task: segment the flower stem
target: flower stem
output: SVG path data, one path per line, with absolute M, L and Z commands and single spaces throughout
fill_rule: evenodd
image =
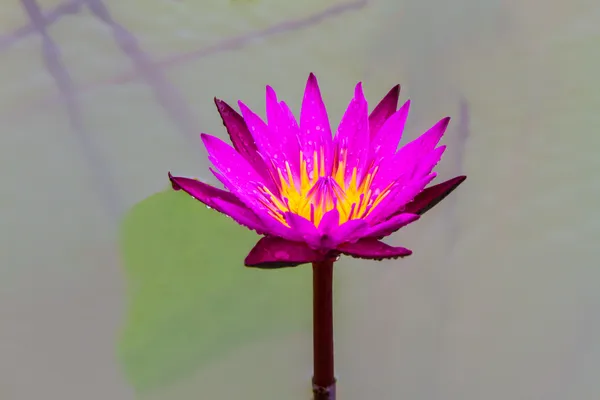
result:
M 314 372 L 312 383 L 314 400 L 335 400 L 335 387 L 336 381 L 334 373 L 334 351 L 333 328 L 333 300 L 332 296 L 333 288 L 333 267 L 334 259 L 328 259 L 324 261 L 313 263 L 313 350 Z

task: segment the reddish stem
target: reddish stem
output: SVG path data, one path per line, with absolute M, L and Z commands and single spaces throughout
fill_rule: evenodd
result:
M 334 259 L 328 259 L 324 261 L 313 263 L 313 358 L 314 362 L 313 391 L 314 400 L 335 400 L 334 350 L 333 327 L 333 300 L 332 296 L 333 288 L 333 267 Z

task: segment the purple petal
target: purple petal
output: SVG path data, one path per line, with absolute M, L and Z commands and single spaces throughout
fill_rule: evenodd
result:
M 282 126 L 277 123 L 267 125 L 260 117 L 249 109 L 242 101 L 238 102 L 245 121 L 257 145 L 259 151 L 266 163 L 271 165 L 282 172 L 286 170 L 285 161 L 290 162 L 299 158 L 299 153 L 298 138 L 291 135 L 291 131 Z M 276 114 L 275 121 L 280 122 L 283 117 L 282 113 L 277 112 L 276 108 L 281 109 L 279 105 L 273 105 L 277 100 L 273 98 L 274 92 L 270 95 L 268 89 L 267 102 L 271 115 Z
M 367 222 L 361 219 L 353 219 L 355 220 L 350 220 L 342 224 L 338 228 L 333 230 L 330 235 L 331 237 L 331 242 L 336 244 L 347 242 L 351 243 L 356 241 L 363 236 L 369 228 Z
M 243 117 L 224 101 L 220 100 L 215 97 L 214 100 L 215 104 L 222 119 L 223 125 L 225 126 L 234 147 L 244 158 L 256 168 L 258 166 L 264 166 L 253 138 L 248 129 Z M 257 165 L 253 165 L 255 161 Z
M 397 211 L 413 200 L 435 177 L 437 173 L 433 173 L 420 179 L 415 180 L 406 185 L 402 184 L 397 185 L 365 218 L 369 224 L 374 225 L 381 221 L 385 220 L 389 217 L 396 214 Z
M 312 249 L 321 249 L 321 235 L 315 226 L 314 223 L 303 217 L 294 213 L 288 212 L 285 216 L 286 221 L 295 235 L 294 240 L 303 241 L 307 243 Z
M 327 112 L 322 98 L 317 79 L 312 72 L 307 81 L 301 108 L 300 121 L 300 127 L 301 131 L 300 140 L 301 147 L 307 163 L 309 176 L 311 175 L 314 167 L 319 168 L 319 165 L 313 167 L 314 153 L 316 152 L 318 156 L 316 161 L 320 162 L 321 151 L 323 154 L 325 171 L 320 171 L 320 175 L 331 173 L 333 144 L 331 130 Z
M 320 249 L 330 249 L 335 248 L 337 244 L 341 243 L 343 241 L 338 241 L 332 233 L 339 227 L 340 217 L 339 211 L 335 207 L 333 209 L 325 213 L 322 218 L 318 226 L 318 230 L 320 234 Z
M 175 177 L 169 171 L 168 176 L 174 190 L 183 190 L 193 197 L 210 207 L 213 207 L 212 199 L 217 198 L 222 198 L 229 202 L 244 206 L 242 202 L 235 196 L 231 193 L 214 187 L 195 179 L 183 177 Z
M 205 134 L 201 134 L 201 137 L 207 150 L 209 159 L 218 170 L 225 180 L 224 183 L 230 191 L 243 201 L 246 202 L 243 197 L 248 197 L 248 193 L 254 193 L 258 184 L 264 184 L 263 179 L 246 160 L 233 148 L 219 138 Z
M 225 185 L 224 186 L 255 213 L 264 223 L 275 221 L 269 214 L 261 199 L 263 195 L 259 189 L 265 185 L 263 179 L 238 152 L 220 139 L 211 135 L 202 134 L 201 136 L 209 155 L 209 159 L 220 173 L 214 175 Z M 280 222 L 276 222 L 279 226 L 284 227 Z
M 274 236 L 278 236 L 290 240 L 296 240 L 298 237 L 297 233 L 274 218 L 267 212 L 262 202 L 258 199 L 262 194 L 253 192 L 251 193 L 241 193 L 242 199 L 247 204 L 252 205 L 251 209 L 261 221 L 265 228 L 266 232 Z M 222 184 L 226 187 L 230 187 L 233 185 L 226 177 L 210 168 L 209 169 Z
M 432 151 L 428 154 L 423 156 L 416 166 L 412 174 L 413 180 L 427 175 L 434 169 L 441 159 L 443 154 L 446 149 L 445 145 L 438 147 Z
M 447 117 L 438 122 L 431 128 L 419 137 L 403 146 L 394 156 L 382 159 L 380 163 L 378 172 L 373 181 L 372 186 L 373 189 L 382 189 L 402 176 L 406 179 L 411 179 L 415 170 L 425 155 L 433 151 L 441 139 L 451 118 Z
M 277 97 L 276 93 L 272 87 L 267 85 L 266 88 L 266 109 L 267 123 L 273 130 L 277 129 L 280 125 L 281 108 L 279 103 Z
M 384 97 L 373 110 L 369 116 L 369 130 L 371 139 L 373 139 L 388 118 L 396 112 L 400 91 L 400 85 L 395 85 Z
M 175 190 L 182 190 L 208 206 L 230 217 L 239 224 L 262 234 L 266 232 L 262 223 L 258 217 L 236 197 L 230 193 L 193 179 L 182 177 L 174 177 L 169 172 L 169 178 Z
M 433 150 L 437 145 L 443 136 L 446 130 L 451 118 L 450 117 L 446 117 L 439 121 L 432 127 L 418 138 L 416 140 L 420 145 L 421 149 L 428 152 Z
M 400 109 L 387 119 L 377 134 L 373 139 L 371 143 L 371 148 L 372 152 L 371 157 L 373 159 L 377 159 L 385 157 L 389 157 L 395 154 L 401 139 L 408 115 L 410 107 L 410 100 L 408 100 Z
M 293 242 L 275 237 L 263 237 L 257 243 L 245 259 L 245 265 L 249 267 L 266 268 L 270 269 L 277 268 L 292 267 L 307 263 L 321 261 L 325 258 L 323 254 L 309 248 L 306 244 L 299 242 Z
M 411 255 L 413 251 L 402 247 L 393 247 L 372 238 L 369 238 L 360 240 L 355 243 L 345 243 L 337 247 L 337 250 L 344 254 L 356 258 L 377 260 L 390 259 L 394 259 Z
M 380 239 L 384 237 L 388 236 L 405 226 L 419 219 L 421 217 L 417 214 L 403 213 L 392 217 L 390 219 L 371 227 L 365 235 L 365 237 L 372 237 Z
M 339 212 L 337 208 L 333 208 L 333 209 L 325 213 L 322 218 L 319 224 L 318 228 L 321 234 L 328 235 L 332 233 L 339 226 L 340 216 Z
M 272 178 L 268 168 L 258 151 L 256 144 L 242 116 L 224 101 L 215 98 L 214 101 L 234 148 L 240 153 L 263 179 L 266 186 L 274 193 L 278 191 Z
M 293 114 L 285 102 L 278 102 L 276 92 L 269 86 L 267 86 L 267 98 L 266 103 L 268 126 L 278 139 L 283 142 L 282 144 L 284 156 L 286 157 L 285 161 L 289 164 L 294 179 L 298 179 L 299 175 L 300 160 L 299 153 L 301 148 L 299 143 L 300 131 L 296 120 Z M 285 169 L 283 172 L 285 177 Z
M 361 179 L 364 167 L 367 162 L 370 141 L 368 119 L 368 105 L 363 92 L 361 83 L 357 83 L 355 90 L 355 94 L 348 107 L 340 123 L 335 139 L 335 150 L 339 155 L 341 151 L 346 152 L 345 182 L 348 182 L 352 176 L 354 167 L 357 169 L 357 175 L 359 180 Z
M 466 180 L 466 176 L 459 176 L 425 189 L 420 194 L 415 197 L 415 199 L 404 208 L 403 212 L 412 213 L 421 215 L 428 211 L 440 202 L 453 191 L 463 182 Z

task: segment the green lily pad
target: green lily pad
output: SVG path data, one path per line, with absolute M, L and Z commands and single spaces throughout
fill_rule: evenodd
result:
M 124 220 L 121 235 L 121 250 L 128 281 L 129 306 L 126 324 L 119 346 L 119 354 L 129 381 L 139 392 L 170 384 L 190 374 L 209 362 L 253 340 L 298 331 L 310 325 L 311 307 L 311 267 L 304 267 L 275 270 L 248 269 L 243 266 L 243 259 L 256 241 L 257 235 L 239 226 L 223 215 L 207 208 L 183 192 L 169 190 L 149 197 L 133 207 Z

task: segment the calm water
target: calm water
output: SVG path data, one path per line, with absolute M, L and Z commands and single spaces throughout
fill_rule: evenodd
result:
M 170 384 L 136 391 L 116 352 L 127 318 L 129 286 L 118 255 L 117 236 L 120 219 L 134 204 L 167 187 L 166 171 L 211 179 L 197 132 L 224 133 L 212 101 L 214 95 L 231 102 L 241 99 L 261 111 L 265 84 L 270 84 L 297 110 L 306 77 L 311 70 L 318 75 L 332 121 L 338 121 L 357 81 L 362 80 L 372 104 L 397 82 L 403 85 L 402 99 L 412 98 L 414 111 L 406 136 L 410 139 L 445 115 L 454 115 L 441 177 L 465 172 L 470 178 L 457 193 L 415 225 L 391 240 L 411 247 L 416 254 L 403 262 L 363 263 L 344 259 L 337 270 L 336 336 L 340 399 L 528 399 L 598 399 L 600 392 L 596 371 L 600 368 L 600 301 L 597 239 L 600 232 L 599 196 L 600 94 L 600 7 L 592 1 L 555 2 L 486 0 L 428 1 L 286 2 L 271 0 L 205 1 L 149 0 L 103 3 L 114 19 L 138 39 L 134 48 L 127 34 L 101 20 L 86 7 L 62 18 L 46 30 L 78 91 L 74 104 L 81 121 L 73 123 L 53 77 L 44 65 L 41 35 L 32 33 L 12 44 L 6 37 L 30 21 L 21 3 L 5 6 L 0 21 L 0 122 L 0 165 L 4 173 L 0 220 L 0 398 L 9 400 L 60 399 L 306 399 L 311 368 L 310 326 L 263 340 L 240 340 L 236 349 L 188 371 Z M 56 8 L 60 0 L 38 0 L 44 13 Z M 141 50 L 131 61 L 119 47 L 119 42 L 129 50 Z M 148 67 L 146 55 L 159 62 L 160 68 Z

